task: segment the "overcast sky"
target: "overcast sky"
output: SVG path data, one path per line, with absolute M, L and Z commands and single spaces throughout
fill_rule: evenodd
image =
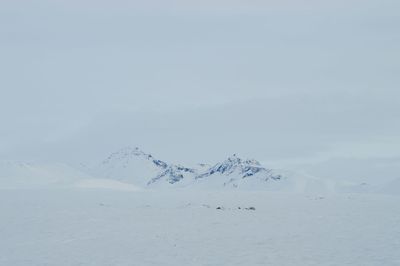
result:
M 400 2 L 396 0 L 301 1 L 297 0 L 235 1 L 134 1 L 40 0 L 36 1 L 2 0 L 0 6 L 0 160 L 41 160 L 71 162 L 100 160 L 109 153 L 124 146 L 137 146 L 166 160 L 185 163 L 218 161 L 233 153 L 254 158 L 276 167 L 295 168 L 320 175 L 336 175 L 375 176 L 379 173 L 400 178 Z

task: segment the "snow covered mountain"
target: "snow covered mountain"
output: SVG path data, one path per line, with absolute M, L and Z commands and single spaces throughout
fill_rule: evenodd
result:
M 55 188 L 95 188 L 119 190 L 125 190 L 134 191 L 140 189 L 133 185 L 119 182 L 115 180 L 109 179 L 94 178 L 87 174 L 68 165 L 60 163 L 42 163 L 10 161 L 0 161 L 0 189 L 32 189 Z
M 100 163 L 93 167 L 82 167 L 78 169 L 62 163 L 30 163 L 10 161 L 0 161 L 0 189 L 29 188 L 93 188 L 126 190 L 135 191 L 144 188 L 156 189 L 175 188 L 215 190 L 225 189 L 279 191 L 302 193 L 371 193 L 398 194 L 400 181 L 396 180 L 384 187 L 373 184 L 345 182 L 326 178 L 321 178 L 304 173 L 266 168 L 255 160 L 242 159 L 236 155 L 232 155 L 225 160 L 214 165 L 200 164 L 190 167 L 170 163 L 159 159 L 150 154 L 144 152 L 137 148 L 128 147 L 113 153 Z
M 0 187 L 3 188 L 27 187 L 28 188 L 35 187 L 52 186 L 50 187 L 64 186 L 67 184 L 71 184 L 79 180 L 87 177 L 86 175 L 64 164 L 53 164 L 31 163 L 11 161 L 0 161 Z
M 219 163 L 214 166 L 210 168 L 205 172 L 195 177 L 195 181 L 199 182 L 203 181 L 207 182 L 211 181 L 213 183 L 217 182 L 221 186 L 228 186 L 236 188 L 245 184 L 254 183 L 264 183 L 270 181 L 280 181 L 283 177 L 282 175 L 275 172 L 271 169 L 264 168 L 258 161 L 254 160 L 244 160 L 238 157 L 235 153 L 234 155 L 230 157 L 221 163 Z
M 197 175 L 196 169 L 185 167 L 179 165 L 169 164 L 161 160 L 157 159 L 150 154 L 145 153 L 138 148 L 133 148 L 127 147 L 113 153 L 99 165 L 93 169 L 92 174 L 99 177 L 115 179 L 123 182 L 132 183 L 139 186 L 144 187 L 156 184 L 161 182 L 170 184 L 174 184 L 178 182 L 183 182 L 183 179 L 187 180 L 193 178 Z
M 171 164 L 161 160 L 157 159 L 150 154 L 144 152 L 137 148 L 132 148 L 128 147 L 113 153 L 93 170 L 92 174 L 101 177 L 115 179 L 120 181 L 134 184 L 143 187 L 201 187 L 218 188 L 229 187 L 236 188 L 243 186 L 257 187 L 261 183 L 267 183 L 280 181 L 284 177 L 270 169 L 264 168 L 257 160 L 244 160 L 235 155 L 230 157 L 224 161 L 213 166 L 205 164 L 199 164 L 194 167 L 186 167 L 181 165 Z

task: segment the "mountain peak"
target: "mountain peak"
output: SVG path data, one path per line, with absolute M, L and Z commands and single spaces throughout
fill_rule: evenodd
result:
M 122 148 L 117 152 L 122 153 L 130 154 L 141 155 L 148 155 L 145 152 L 138 147 L 127 146 Z
M 227 158 L 224 162 L 225 163 L 239 164 L 246 165 L 261 166 L 260 162 L 254 159 L 246 159 L 240 158 L 237 154 L 233 154 L 233 155 Z
M 175 164 L 168 163 L 157 159 L 150 154 L 144 152 L 138 147 L 127 146 L 111 154 L 101 165 L 97 172 L 106 177 L 113 177 L 123 181 L 133 182 L 138 185 L 148 186 L 153 185 L 161 185 L 165 184 L 182 186 L 195 185 L 200 182 L 202 186 L 206 183 L 218 183 L 224 186 L 237 186 L 243 183 L 263 181 L 274 180 L 278 180 L 282 177 L 276 174 L 270 169 L 264 168 L 257 160 L 251 159 L 244 159 L 240 157 L 235 153 L 230 156 L 223 161 L 213 166 L 203 164 L 193 168 Z
M 143 157 L 147 159 L 151 159 L 154 157 L 150 154 L 147 154 L 137 147 L 126 146 L 115 152 L 109 155 L 103 162 L 103 164 L 106 164 L 112 162 L 110 161 L 127 160 L 137 156 Z
M 241 157 L 240 159 L 237 155 L 238 154 L 234 154 L 230 156 L 226 159 L 229 161 L 241 161 Z
M 282 176 L 273 174 L 271 169 L 264 168 L 257 160 L 253 159 L 245 159 L 247 160 L 242 159 L 235 154 L 233 155 L 229 157 L 221 163 L 219 163 L 212 167 L 206 172 L 196 177 L 196 179 L 207 177 L 217 174 L 225 176 L 236 176 L 237 178 L 235 179 L 243 179 L 252 176 L 259 176 L 266 181 L 270 179 L 277 180 Z M 235 178 L 231 178 L 233 181 Z

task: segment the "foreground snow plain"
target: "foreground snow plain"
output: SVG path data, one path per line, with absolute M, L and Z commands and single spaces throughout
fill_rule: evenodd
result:
M 39 189 L 0 189 L 0 266 L 89 265 L 97 266 L 122 265 L 273 265 L 400 265 L 400 208 L 398 196 L 370 194 L 319 194 L 242 191 L 199 191 L 177 190 L 165 191 L 137 190 L 104 189 L 106 186 L 93 186 L 89 184 L 80 187 L 60 189 L 55 188 Z M 255 210 L 243 209 L 255 206 Z

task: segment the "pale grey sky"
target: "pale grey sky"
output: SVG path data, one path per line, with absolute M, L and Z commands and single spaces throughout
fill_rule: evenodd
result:
M 400 2 L 395 0 L 303 1 L 114 1 L 40 0 L 36 1 L 2 0 L 0 6 L 0 160 L 56 160 L 69 162 L 97 160 L 122 146 L 138 146 L 168 160 L 191 163 L 199 161 L 214 162 L 232 153 L 255 158 L 279 167 L 294 167 L 324 175 L 342 170 L 357 175 L 377 175 L 384 160 L 385 175 L 398 175 L 400 167 L 400 29 Z

